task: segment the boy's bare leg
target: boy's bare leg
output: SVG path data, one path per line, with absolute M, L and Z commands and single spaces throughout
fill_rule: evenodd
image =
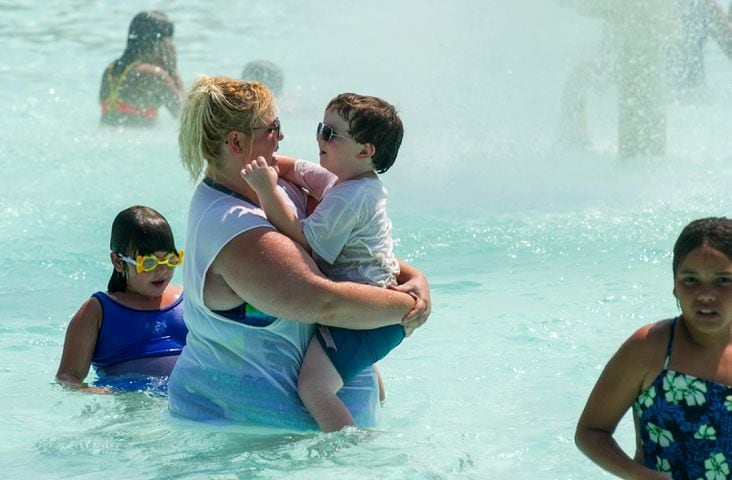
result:
M 306 408 L 314 418 L 323 432 L 340 431 L 344 426 L 355 425 L 353 418 L 345 405 L 336 394 L 343 385 L 342 379 L 322 348 L 317 338 L 313 337 L 309 344 L 304 357 L 298 380 L 298 393 Z
M 373 365 L 373 366 L 377 379 L 379 390 L 379 397 L 380 403 L 382 407 L 386 399 L 386 394 L 385 385 L 381 374 L 376 364 Z

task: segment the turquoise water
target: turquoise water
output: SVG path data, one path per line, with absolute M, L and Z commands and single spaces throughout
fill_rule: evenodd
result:
M 591 54 L 599 36 L 597 25 L 548 1 L 367 2 L 209 2 L 205 8 L 190 1 L 112 3 L 80 1 L 0 2 L 0 167 L 0 384 L 0 463 L 5 478 L 142 478 L 227 479 L 314 478 L 453 479 L 519 478 L 581 479 L 606 477 L 573 446 L 574 425 L 599 371 L 621 342 L 638 326 L 677 312 L 671 293 L 670 249 L 680 229 L 694 217 L 730 214 L 732 67 L 715 45 L 707 45 L 707 87 L 677 99 L 669 106 L 669 154 L 663 158 L 621 162 L 614 156 L 614 97 L 611 91 L 593 93 L 589 106 L 593 146 L 580 152 L 555 143 L 561 84 L 575 62 Z M 282 65 L 286 75 L 280 114 L 286 138 L 280 151 L 308 158 L 315 157 L 314 129 L 329 98 L 346 90 L 382 96 L 398 105 L 408 131 L 396 166 L 385 175 L 399 256 L 421 268 L 431 279 L 435 308 L 429 323 L 380 364 L 390 393 L 378 430 L 319 435 L 262 436 L 234 429 L 209 429 L 176 421 L 168 417 L 165 399 L 143 395 L 97 396 L 64 391 L 53 382 L 67 323 L 80 304 L 95 290 L 104 289 L 110 272 L 107 247 L 112 217 L 134 202 L 153 206 L 168 218 L 180 243 L 184 244 L 186 209 L 192 188 L 178 160 L 176 124 L 164 111 L 155 129 L 141 132 L 98 128 L 97 88 L 104 65 L 120 54 L 129 21 L 137 10 L 163 8 L 175 21 L 181 75 L 188 86 L 198 73 L 238 75 L 245 61 L 265 57 Z M 623 447 L 633 452 L 632 424 L 625 418 L 617 435 Z

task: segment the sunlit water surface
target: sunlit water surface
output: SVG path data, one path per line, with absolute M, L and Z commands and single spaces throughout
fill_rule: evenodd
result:
M 669 104 L 669 154 L 663 158 L 619 161 L 615 154 L 613 89 L 593 93 L 588 106 L 593 145 L 582 151 L 559 146 L 555 140 L 561 85 L 575 62 L 590 55 L 598 42 L 598 24 L 550 2 L 444 1 L 299 2 L 292 0 L 261 2 L 110 2 L 106 1 L 0 2 L 0 167 L 0 384 L 0 462 L 3 478 L 115 478 L 266 479 L 381 478 L 386 479 L 601 478 L 606 475 L 577 452 L 572 439 L 576 420 L 599 371 L 621 342 L 639 325 L 675 314 L 669 252 L 680 229 L 694 217 L 730 214 L 732 68 L 715 45 L 707 45 L 707 86 Z M 165 399 L 139 393 L 117 396 L 85 395 L 64 390 L 53 382 L 69 318 L 93 291 L 105 288 L 110 270 L 107 247 L 111 220 L 118 211 L 138 202 L 155 207 L 168 218 L 180 243 L 185 245 L 185 218 L 192 187 L 178 159 L 176 123 L 165 113 L 151 131 L 125 131 L 98 127 L 97 87 L 104 66 L 121 53 L 129 21 L 138 10 L 163 9 L 175 20 L 180 71 L 187 86 L 200 73 L 238 76 L 245 61 L 265 57 L 283 66 L 286 77 L 279 113 L 286 137 L 280 151 L 315 159 L 314 129 L 329 98 L 344 91 L 378 95 L 399 106 L 407 131 L 397 163 L 383 178 L 388 188 L 398 254 L 430 277 L 435 307 L 430 321 L 380 364 L 390 393 L 379 429 L 323 435 L 256 436 L 242 430 L 205 428 L 170 419 Z M 617 434 L 624 448 L 633 451 L 632 426 L 626 417 Z

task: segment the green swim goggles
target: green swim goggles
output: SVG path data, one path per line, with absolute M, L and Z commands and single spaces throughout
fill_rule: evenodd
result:
M 130 264 L 135 265 L 137 273 L 150 272 L 156 269 L 160 265 L 165 265 L 172 269 L 182 264 L 184 256 L 184 251 L 181 250 L 177 253 L 173 252 L 169 253 L 162 259 L 152 254 L 143 256 L 139 255 L 134 259 L 119 252 L 116 252 L 120 260 Z

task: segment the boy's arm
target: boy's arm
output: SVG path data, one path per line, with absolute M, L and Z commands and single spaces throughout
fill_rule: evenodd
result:
M 298 217 L 287 205 L 275 187 L 278 177 L 277 169 L 267 164 L 263 157 L 258 157 L 242 169 L 241 174 L 243 178 L 256 193 L 261 207 L 265 212 L 269 221 L 280 231 L 309 251 L 311 250 L 309 244 L 302 231 Z
M 331 172 L 316 163 L 298 159 L 294 157 L 276 155 L 277 165 L 280 177 L 306 190 L 309 195 L 320 201 L 324 196 L 326 191 L 336 183 L 337 177 Z
M 279 177 L 284 179 L 301 187 L 305 186 L 298 182 L 298 180 L 295 174 L 295 163 L 297 159 L 295 157 L 287 156 L 276 154 L 275 156 L 277 167 L 279 171 Z

